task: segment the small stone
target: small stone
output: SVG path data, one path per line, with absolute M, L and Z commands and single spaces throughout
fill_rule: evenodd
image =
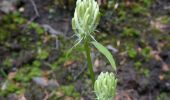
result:
M 48 85 L 48 80 L 46 78 L 40 77 L 34 77 L 33 80 L 36 84 L 41 86 L 44 87 Z
M 52 79 L 48 81 L 48 87 L 53 89 L 57 89 L 55 88 L 59 87 L 59 84 L 56 80 Z

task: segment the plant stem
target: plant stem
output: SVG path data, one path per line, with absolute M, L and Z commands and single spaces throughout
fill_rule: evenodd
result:
M 84 46 L 86 54 L 88 65 L 88 70 L 89 68 L 91 79 L 94 87 L 95 78 L 95 75 L 93 69 L 92 62 L 90 54 L 89 42 L 87 41 L 85 41 Z

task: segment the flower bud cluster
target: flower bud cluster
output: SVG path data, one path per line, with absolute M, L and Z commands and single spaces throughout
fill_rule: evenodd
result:
M 99 22 L 100 18 L 99 6 L 98 5 L 96 1 L 94 0 L 77 0 L 76 5 L 75 11 L 74 13 L 74 17 L 72 19 L 72 27 L 74 31 L 79 38 L 84 38 L 90 36 L 90 34 L 94 32 Z
M 114 74 L 112 73 L 105 72 L 107 73 L 100 72 L 102 73 L 100 74 L 95 82 L 94 87 L 95 93 L 97 97 L 97 100 L 113 100 L 113 96 L 114 97 L 116 92 L 117 80 Z

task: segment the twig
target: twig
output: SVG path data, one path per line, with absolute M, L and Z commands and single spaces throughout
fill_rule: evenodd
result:
M 40 16 L 36 5 L 34 1 L 32 0 L 29 1 L 32 3 L 32 4 L 34 8 L 34 12 L 35 10 L 36 16 L 40 17 L 38 16 Z
M 86 69 L 88 68 L 87 63 L 86 61 L 84 68 L 83 66 L 83 68 L 74 78 L 74 80 L 77 80 L 81 74 L 83 74 Z
M 26 24 L 22 26 L 22 31 L 26 29 L 28 25 L 32 23 L 37 17 L 38 16 L 35 16 L 31 18 Z
M 52 36 L 58 36 L 56 35 L 65 36 L 62 34 L 63 33 L 59 31 L 54 29 L 54 28 L 47 24 L 43 24 L 42 26 L 45 30 L 45 31 L 49 32 Z
M 24 25 L 22 30 L 25 30 L 29 24 L 33 22 L 37 17 L 40 17 L 37 7 L 34 1 L 32 0 L 30 0 L 31 4 L 32 4 L 36 15 L 34 16 Z

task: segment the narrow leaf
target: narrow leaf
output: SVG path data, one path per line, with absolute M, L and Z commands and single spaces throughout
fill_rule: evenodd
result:
M 108 59 L 111 64 L 112 68 L 116 71 L 116 65 L 112 55 L 108 50 L 107 48 L 106 48 L 101 44 L 97 42 L 93 41 L 94 42 L 91 42 L 103 55 Z

